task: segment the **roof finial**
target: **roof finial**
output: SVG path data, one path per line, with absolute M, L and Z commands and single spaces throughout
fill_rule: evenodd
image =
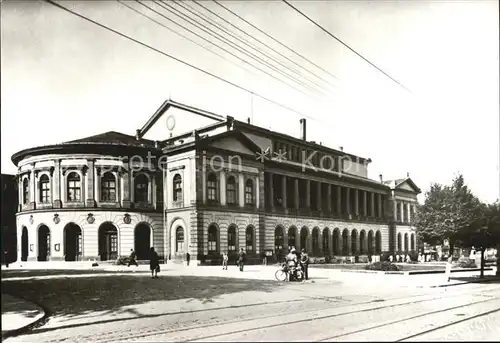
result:
M 407 174 L 407 178 L 411 177 L 410 176 L 408 171 Z

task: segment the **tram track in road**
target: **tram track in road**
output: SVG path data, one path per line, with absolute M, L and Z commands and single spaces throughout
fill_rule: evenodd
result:
M 498 301 L 499 298 L 490 299 L 474 302 L 433 311 L 408 317 L 385 323 L 376 325 L 361 329 L 352 331 L 345 333 L 328 337 L 320 340 L 315 340 L 318 342 L 327 342 L 336 339 L 341 338 L 345 339 L 346 337 L 365 332 L 373 331 L 373 330 L 386 327 L 400 323 L 437 314 L 442 314 L 443 312 L 450 311 L 462 308 L 480 304 L 488 303 L 494 301 Z M 500 308 L 498 308 L 484 313 L 460 320 L 455 322 L 431 329 L 396 340 L 396 342 L 400 342 L 412 338 L 420 336 L 429 332 L 437 331 L 441 328 L 447 327 L 451 325 L 455 324 L 500 311 Z M 386 332 L 389 330 L 385 330 Z
M 307 319 L 289 320 L 285 323 L 282 322 L 283 318 L 292 316 L 295 314 L 285 314 L 258 316 L 254 316 L 247 318 L 240 318 L 233 320 L 213 323 L 213 322 L 201 325 L 189 326 L 174 329 L 160 330 L 153 330 L 135 335 L 128 335 L 125 340 L 141 340 L 147 337 L 165 335 L 167 340 L 186 341 L 210 339 L 220 337 L 236 334 L 283 326 L 298 324 L 310 321 L 325 319 L 365 312 L 374 311 L 392 307 L 415 304 L 442 299 L 444 294 L 432 297 L 435 294 L 420 294 L 422 295 L 408 297 L 408 296 L 401 297 L 384 300 L 386 302 L 396 301 L 396 303 L 388 305 L 366 308 L 326 315 L 320 315 L 326 311 L 333 311 L 348 307 L 362 306 L 381 301 L 379 299 L 375 299 L 365 302 L 351 304 L 347 304 L 325 309 L 313 309 L 304 311 L 300 311 L 300 315 L 315 313 L 320 314 Z M 168 336 L 184 332 L 189 336 L 190 331 L 196 335 L 196 331 L 217 327 L 222 329 L 225 326 L 229 326 L 243 322 L 246 325 L 256 324 L 248 328 L 235 330 L 230 328 L 226 332 L 185 339 L 174 336 L 173 338 Z M 108 336 L 103 340 L 92 340 L 95 342 L 123 342 L 124 340 L 119 338 L 117 339 Z M 460 296 L 464 294 L 470 294 L 470 290 L 467 292 L 455 292 L 446 296 L 446 298 L 451 298 Z M 262 321 L 272 322 L 275 318 L 279 319 L 277 323 L 262 325 Z M 408 302 L 398 302 L 400 299 L 413 299 Z M 413 300 L 418 297 L 426 297 L 425 299 Z

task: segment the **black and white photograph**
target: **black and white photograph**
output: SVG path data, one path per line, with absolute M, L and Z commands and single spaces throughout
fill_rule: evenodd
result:
M 1 266 L 2 342 L 165 342 L 498 341 L 500 337 L 500 33 L 499 0 L 0 0 L 1 94 Z

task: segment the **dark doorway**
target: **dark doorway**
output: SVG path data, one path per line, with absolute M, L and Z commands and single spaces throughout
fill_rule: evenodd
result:
M 77 225 L 73 223 L 70 223 L 65 226 L 64 231 L 64 245 L 65 261 L 77 261 L 80 259 L 82 251 L 82 233 L 81 228 Z
M 107 222 L 102 224 L 99 228 L 99 254 L 101 261 L 104 261 L 117 259 L 118 255 L 118 235 L 116 227 L 111 223 Z
M 50 255 L 50 229 L 45 225 L 43 225 L 39 227 L 38 232 L 38 261 L 48 261 L 48 259 Z
M 307 247 L 308 229 L 305 227 L 303 227 L 300 232 L 300 248 L 302 249 L 306 249 L 306 253 L 307 251 Z
M 148 224 L 141 223 L 136 226 L 134 233 L 134 248 L 138 260 L 149 260 L 149 251 L 151 246 L 151 230 Z
M 27 261 L 28 256 L 29 252 L 29 246 L 28 248 L 29 243 L 28 236 L 28 231 L 26 227 L 24 227 L 22 228 L 21 247 L 21 261 Z
M 297 248 L 296 247 L 296 230 L 298 230 L 294 227 L 290 227 L 288 231 L 287 240 L 289 248 L 290 249 L 293 247 Z

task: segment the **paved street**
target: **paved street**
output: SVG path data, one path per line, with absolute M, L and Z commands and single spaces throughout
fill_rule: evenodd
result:
M 311 270 L 311 281 L 304 283 L 280 283 L 272 279 L 276 267 L 249 266 L 243 274 L 233 268 L 225 272 L 216 267 L 162 269 L 160 279 L 151 279 L 145 267 L 136 268 L 112 267 L 106 269 L 71 271 L 17 270 L 2 272 L 2 287 L 4 291 L 44 305 L 50 312 L 50 319 L 46 324 L 25 335 L 9 338 L 7 342 L 45 342 L 204 341 L 260 341 L 411 340 L 493 340 L 500 336 L 499 320 L 500 306 L 500 283 L 470 284 L 439 288 L 415 287 L 417 281 L 431 276 L 398 276 Z M 444 277 L 433 275 L 434 282 Z

